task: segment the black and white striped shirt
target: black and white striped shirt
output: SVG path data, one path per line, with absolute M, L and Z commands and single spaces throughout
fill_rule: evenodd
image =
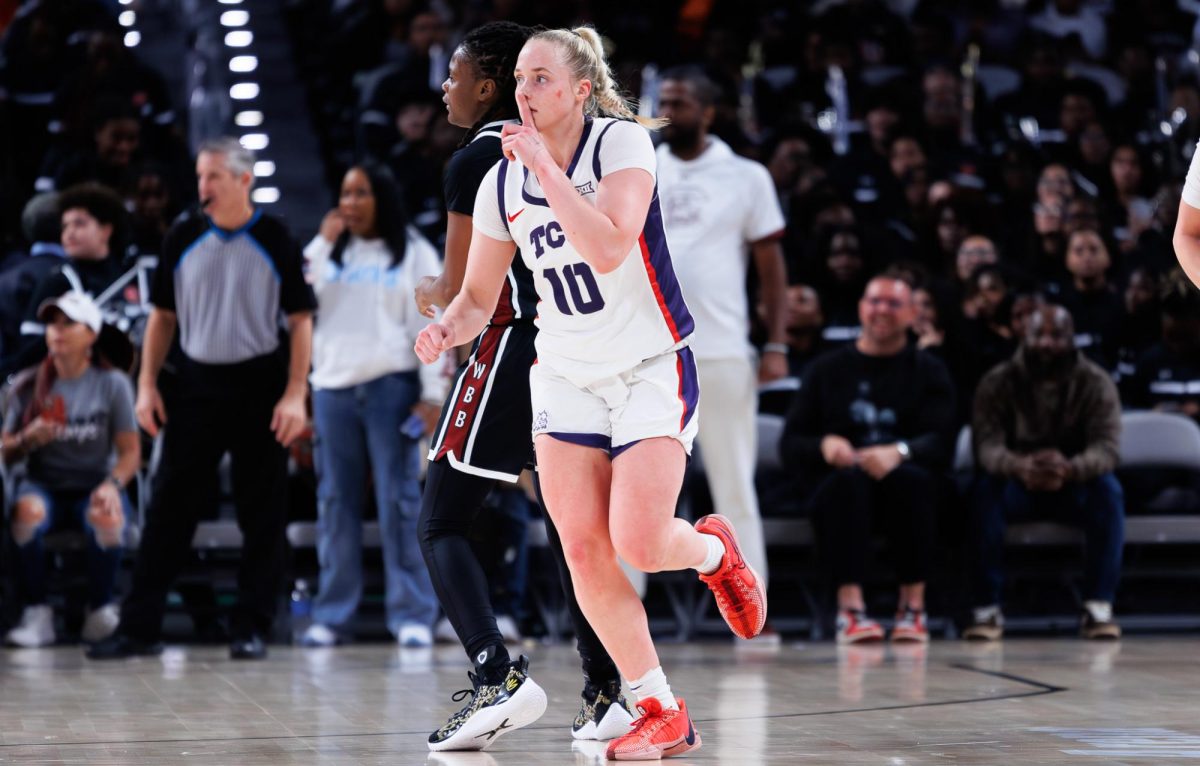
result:
M 209 364 L 232 364 L 273 353 L 279 345 L 280 312 L 288 314 L 315 310 L 316 304 L 311 288 L 304 282 L 300 249 L 280 221 L 256 210 L 248 222 L 232 232 L 218 228 L 205 216 L 191 216 L 177 221 L 167 234 L 151 293 L 151 303 L 160 308 L 176 312 L 182 349 L 193 360 Z

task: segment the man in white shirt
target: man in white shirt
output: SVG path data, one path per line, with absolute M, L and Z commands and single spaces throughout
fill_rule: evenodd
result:
M 658 182 L 666 232 L 677 276 L 697 326 L 691 344 L 697 363 L 701 390 L 699 443 L 716 512 L 729 517 L 737 529 L 747 561 L 766 581 L 767 565 L 755 485 L 757 384 L 787 376 L 786 269 L 780 242 L 786 224 L 769 173 L 762 165 L 735 155 L 728 145 L 708 132 L 714 118 L 715 84 L 697 68 L 676 68 L 664 73 L 660 86 L 658 116 L 671 120 L 661 131 L 665 142 L 658 147 Z M 766 313 L 768 337 L 755 374 L 755 351 L 748 339 L 751 316 L 745 281 L 751 252 L 758 278 L 758 287 Z

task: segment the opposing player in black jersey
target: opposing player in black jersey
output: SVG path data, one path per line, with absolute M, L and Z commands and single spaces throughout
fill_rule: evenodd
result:
M 483 571 L 468 542 L 467 531 L 497 479 L 513 483 L 532 458 L 530 368 L 535 359 L 533 322 L 537 301 L 532 274 L 518 257 L 512 262 L 495 312 L 457 376 L 434 434 L 419 526 L 423 553 L 441 604 L 475 666 L 472 699 L 428 739 L 431 750 L 484 749 L 502 733 L 537 721 L 546 708 L 546 695 L 528 676 L 528 659 L 511 660 L 496 624 Z M 434 305 L 444 308 L 458 293 L 465 273 L 476 191 L 485 173 L 501 159 L 501 127 L 517 117 L 513 76 L 516 58 L 532 30 L 512 23 L 496 21 L 473 30 L 455 51 L 443 89 L 450 123 L 470 129 L 463 144 L 448 163 L 444 185 L 449 218 L 443 274 L 423 279 L 415 293 L 421 311 L 432 317 Z M 626 733 L 632 718 L 622 697 L 619 672 L 578 607 L 558 536 L 546 515 L 547 533 L 557 562 L 576 633 L 585 676 L 584 702 L 571 730 L 576 739 L 609 739 Z

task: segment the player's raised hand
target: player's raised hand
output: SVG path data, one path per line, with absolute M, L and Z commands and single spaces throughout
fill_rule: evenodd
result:
M 501 132 L 502 150 L 508 160 L 518 159 L 527 167 L 532 169 L 534 157 L 541 151 L 545 150 L 541 135 L 538 131 L 527 99 L 524 94 L 518 93 L 516 99 L 521 120 L 521 125 L 509 123 L 504 125 Z
M 422 363 L 429 364 L 437 360 L 441 353 L 454 347 L 453 334 L 450 328 L 440 323 L 434 323 L 425 327 L 418 335 L 413 349 Z

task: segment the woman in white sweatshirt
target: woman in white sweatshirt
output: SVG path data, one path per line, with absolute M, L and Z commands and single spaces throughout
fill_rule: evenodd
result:
M 352 167 L 343 178 L 338 207 L 326 214 L 318 234 L 305 249 L 309 278 L 318 299 L 318 317 L 314 333 L 312 382 L 319 512 L 318 553 L 321 571 L 312 624 L 302 638 L 304 645 L 328 646 L 344 638 L 362 593 L 361 532 L 370 468 L 378 512 L 385 566 L 387 626 L 404 646 L 429 646 L 438 604 L 419 548 L 416 527 L 420 507 L 418 438 L 436 419 L 446 392 L 442 366 L 422 367 L 412 349 L 417 333 L 431 321 L 421 316 L 411 298 L 418 278 L 441 269 L 437 251 L 406 221 L 396 182 L 385 168 L 365 164 Z

